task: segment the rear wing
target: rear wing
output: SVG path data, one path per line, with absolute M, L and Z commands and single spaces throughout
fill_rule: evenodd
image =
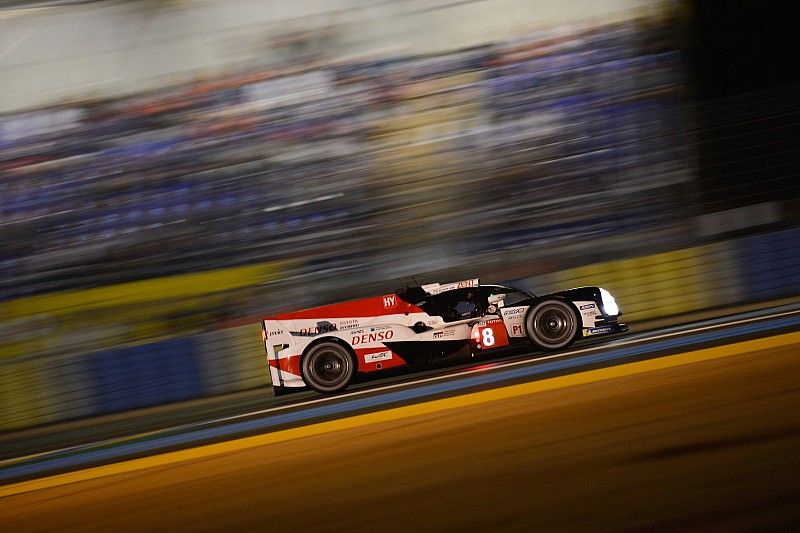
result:
M 412 287 L 404 286 L 399 288 L 394 292 L 405 301 L 414 304 L 421 302 L 431 296 L 437 295 L 452 290 L 472 287 L 477 288 L 480 286 L 480 278 L 475 278 L 443 284 L 437 283 L 426 284 Z

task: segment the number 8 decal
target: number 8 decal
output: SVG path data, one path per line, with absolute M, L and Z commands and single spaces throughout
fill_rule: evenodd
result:
M 508 345 L 509 341 L 504 323 L 499 319 L 494 319 L 484 322 L 480 322 L 474 325 L 470 336 L 472 345 L 479 350 L 486 348 L 497 348 Z
M 482 341 L 484 346 L 493 346 L 495 343 L 494 333 L 492 329 L 488 327 L 482 330 Z

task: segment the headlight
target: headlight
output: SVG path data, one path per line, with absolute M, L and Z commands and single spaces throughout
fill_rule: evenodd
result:
M 605 314 L 610 316 L 619 315 L 619 310 L 615 300 L 607 290 L 600 288 L 600 291 L 603 308 Z

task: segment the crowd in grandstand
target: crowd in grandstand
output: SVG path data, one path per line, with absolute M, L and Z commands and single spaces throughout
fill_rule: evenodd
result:
M 341 62 L 276 70 L 257 69 L 150 93 L 28 111 L 0 117 L 0 297 L 7 299 L 59 289 L 96 285 L 278 259 L 292 259 L 300 277 L 332 270 L 351 280 L 379 280 L 512 251 L 522 251 L 667 225 L 685 218 L 675 207 L 690 176 L 683 132 L 681 57 L 657 25 L 634 21 L 596 27 L 563 28 L 507 42 L 435 55 Z

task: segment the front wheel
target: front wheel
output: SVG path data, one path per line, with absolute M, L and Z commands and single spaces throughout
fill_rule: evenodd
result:
M 561 300 L 549 299 L 537 304 L 528 311 L 526 318 L 526 331 L 529 338 L 540 350 L 550 351 L 561 349 L 571 345 L 577 336 L 579 325 L 576 313 L 570 304 Z
M 352 356 L 346 348 L 335 342 L 321 342 L 310 349 L 302 359 L 302 372 L 305 383 L 311 388 L 319 392 L 326 393 L 338 392 L 345 389 L 349 384 L 355 372 L 355 363 Z

